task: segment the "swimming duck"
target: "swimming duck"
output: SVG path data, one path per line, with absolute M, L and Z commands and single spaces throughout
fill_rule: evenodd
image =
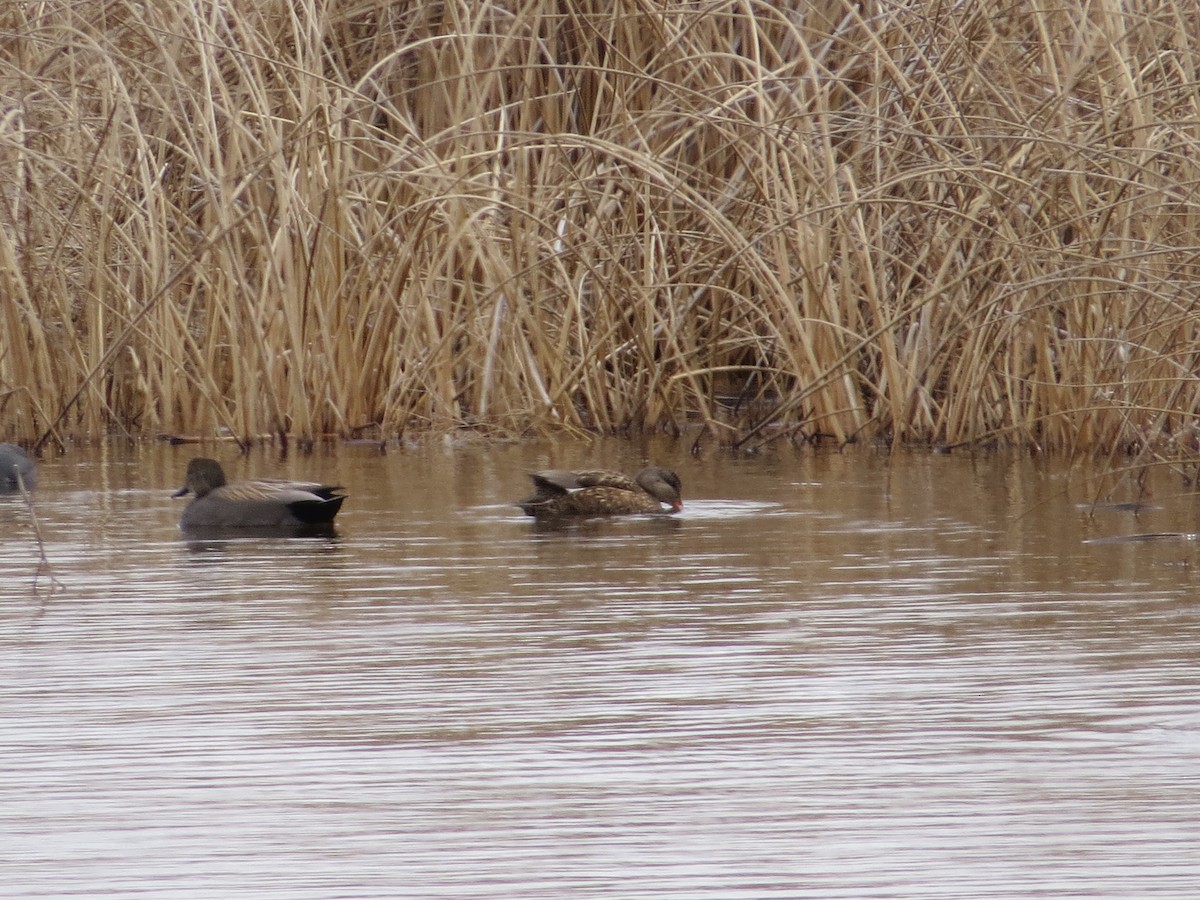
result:
M 21 483 L 28 490 L 36 484 L 36 468 L 34 463 L 19 446 L 8 443 L 0 443 L 0 493 L 13 492 L 18 490 Z
M 538 518 L 677 512 L 682 508 L 680 479 L 674 471 L 654 466 L 643 469 L 635 478 L 618 472 L 549 470 L 529 474 L 535 486 L 535 493 L 518 504 L 526 514 Z
M 188 464 L 185 485 L 171 496 L 177 497 L 192 493 L 195 497 L 184 510 L 181 519 L 181 527 L 185 529 L 264 528 L 330 524 L 346 498 L 340 487 L 307 482 L 262 479 L 229 484 L 219 462 L 206 458 L 194 458 Z

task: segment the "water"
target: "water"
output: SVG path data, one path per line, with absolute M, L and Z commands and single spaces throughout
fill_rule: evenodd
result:
M 1196 541 L 1088 542 L 1109 536 L 1197 530 L 1196 501 L 1169 472 L 1152 473 L 1149 509 L 1086 508 L 1098 497 L 1098 472 L 1021 458 L 783 452 L 752 459 L 687 455 L 685 445 L 594 444 L 396 449 L 346 445 L 284 460 L 264 449 L 245 459 L 213 446 L 233 476 L 336 477 L 351 493 L 334 538 L 188 540 L 176 528 L 183 501 L 169 499 L 196 447 L 103 445 L 44 462 L 35 502 L 50 572 L 37 575 L 37 545 L 21 499 L 0 497 L 0 881 L 3 897 L 298 898 L 366 897 L 545 898 L 1195 897 L 1200 894 L 1200 612 Z M 682 516 L 540 528 L 509 504 L 525 493 L 524 470 L 591 463 L 634 469 L 650 457 L 680 471 L 687 503 Z

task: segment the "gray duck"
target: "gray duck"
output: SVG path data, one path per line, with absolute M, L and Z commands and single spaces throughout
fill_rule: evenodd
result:
M 16 492 L 22 483 L 27 490 L 35 486 L 36 482 L 36 465 L 19 446 L 9 443 L 0 443 L 0 493 Z
M 266 479 L 229 483 L 219 462 L 206 458 L 194 458 L 188 464 L 185 485 L 171 496 L 178 497 L 191 493 L 195 497 L 182 512 L 181 525 L 185 530 L 238 528 L 266 528 L 326 525 L 332 522 L 346 498 L 341 487 L 316 483 Z

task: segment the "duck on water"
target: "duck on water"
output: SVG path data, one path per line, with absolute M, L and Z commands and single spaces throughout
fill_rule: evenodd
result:
M 675 471 L 651 465 L 633 477 L 617 472 L 599 470 L 591 471 L 546 470 L 530 474 L 535 493 L 517 504 L 527 515 L 537 518 L 551 518 L 569 516 L 594 516 L 677 512 L 682 509 L 681 482 Z
M 184 486 L 171 496 L 176 497 L 193 494 L 194 498 L 185 508 L 181 517 L 181 527 L 186 530 L 240 528 L 270 528 L 330 525 L 347 497 L 339 486 L 309 482 L 263 479 L 229 483 L 219 462 L 206 458 L 193 458 L 188 465 Z
M 26 489 L 31 489 L 36 483 L 36 465 L 19 446 L 9 443 L 0 443 L 0 493 L 9 493 L 18 491 L 22 486 Z

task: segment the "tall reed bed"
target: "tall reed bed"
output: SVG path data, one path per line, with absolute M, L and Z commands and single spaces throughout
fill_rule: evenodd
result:
M 646 2 L 642 0 L 465 0 L 443 3 L 318 0 L 49 0 L 0 5 L 0 437 L 136 432 L 383 436 L 471 427 L 506 435 L 557 430 L 682 429 L 697 422 L 719 441 L 746 446 L 778 437 L 1008 443 L 1070 449 L 1191 448 L 1196 421 L 1200 326 L 1200 13 L 1196 3 L 1104 0 L 1089 4 L 889 2 Z

